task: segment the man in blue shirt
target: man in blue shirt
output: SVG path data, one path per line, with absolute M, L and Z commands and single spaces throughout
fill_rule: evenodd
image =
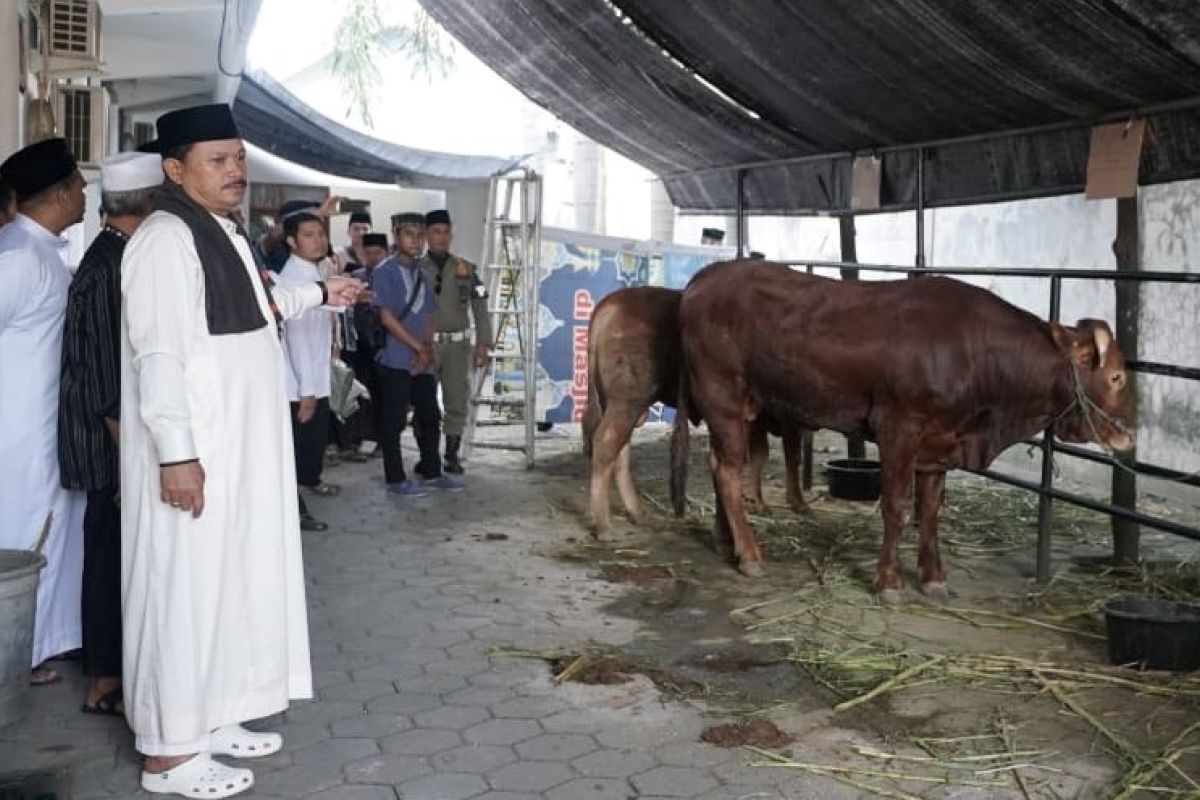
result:
M 428 488 L 461 492 L 463 485 L 442 473 L 439 450 L 440 418 L 437 401 L 437 384 L 433 366 L 433 317 L 437 309 L 437 298 L 424 272 L 416 263 L 424 248 L 424 214 L 406 213 L 392 216 L 397 254 L 377 268 L 372 276 L 373 304 L 378 310 L 380 322 L 387 333 L 386 345 L 374 355 L 380 394 L 379 431 L 388 491 L 404 497 L 418 497 L 426 494 Z M 402 462 L 400 442 L 410 403 L 414 410 L 424 483 L 408 480 Z

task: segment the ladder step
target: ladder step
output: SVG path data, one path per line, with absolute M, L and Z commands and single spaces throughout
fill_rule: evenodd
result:
M 521 452 L 525 452 L 526 448 L 522 445 L 507 444 L 499 443 L 474 441 L 472 445 L 474 448 Z
M 521 272 L 525 271 L 525 267 L 522 265 L 487 264 L 486 264 L 484 269 L 493 270 Z
M 498 314 L 519 317 L 523 317 L 526 312 L 503 308 L 489 308 L 488 311 L 492 314 Z
M 472 403 L 478 405 L 521 407 L 525 405 L 525 400 L 510 399 L 495 397 L 478 397 L 470 399 Z

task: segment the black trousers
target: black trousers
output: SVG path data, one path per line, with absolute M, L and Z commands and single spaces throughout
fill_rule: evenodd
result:
M 390 484 L 406 480 L 400 446 L 400 436 L 405 426 L 410 404 L 414 412 L 417 442 L 421 455 L 421 477 L 435 478 L 441 475 L 441 463 L 438 450 L 440 436 L 439 427 L 440 414 L 437 403 L 437 378 L 432 374 L 411 375 L 407 370 L 396 370 L 377 363 L 376 367 L 380 396 L 379 408 L 380 442 L 384 457 L 385 481 Z
M 329 441 L 336 445 L 339 450 L 345 450 L 357 448 L 363 438 L 361 430 L 362 426 L 363 410 L 360 405 L 359 410 L 345 419 L 345 421 L 341 421 L 331 412 L 329 416 Z
M 320 484 L 323 467 L 324 451 L 329 439 L 329 405 L 328 398 L 321 398 L 317 400 L 315 413 L 308 422 L 300 423 L 297 417 L 299 402 L 291 402 L 291 411 L 297 479 L 297 483 L 302 486 L 312 487 Z
M 116 488 L 88 491 L 83 528 L 84 538 L 84 556 L 81 597 L 83 654 L 82 659 L 83 675 L 90 677 L 120 677 L 122 673 L 121 560 L 120 513 Z
M 360 439 L 379 441 L 379 409 L 381 405 L 377 374 L 374 361 L 374 351 L 366 348 L 364 344 L 360 342 L 356 351 L 343 351 L 342 358 L 353 370 L 356 378 L 370 393 L 371 400 L 360 399 L 360 408 L 355 416 L 359 418 L 357 425 Z

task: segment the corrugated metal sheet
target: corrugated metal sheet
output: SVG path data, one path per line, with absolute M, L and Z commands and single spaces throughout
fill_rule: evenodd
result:
M 736 207 L 736 166 L 752 164 L 745 176 L 747 209 L 752 213 L 847 209 L 851 152 L 882 151 L 884 208 L 911 208 L 916 196 L 916 151 L 892 149 L 926 142 L 926 200 L 932 206 L 1077 192 L 1084 184 L 1089 121 L 1134 109 L 1176 107 L 1151 117 L 1157 143 L 1143 158 L 1142 181 L 1149 183 L 1200 176 L 1200 110 L 1180 106 L 1200 97 L 1200 6 L 1193 0 L 889 0 L 885 2 L 737 0 L 421 0 L 429 12 L 471 51 L 534 100 L 579 130 L 662 175 L 675 204 L 685 209 L 730 212 Z

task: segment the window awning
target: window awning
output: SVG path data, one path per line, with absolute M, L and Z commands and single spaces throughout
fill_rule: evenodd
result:
M 842 0 L 689 0 L 488 0 L 420 0 L 430 14 L 473 53 L 535 101 L 580 131 L 662 175 L 674 203 L 683 209 L 730 213 L 737 207 L 737 174 L 742 171 L 748 213 L 848 210 L 852 155 L 876 153 L 882 158 L 881 202 L 885 210 L 909 209 L 916 203 L 918 152 L 924 153 L 925 202 L 932 207 L 1076 192 L 1084 187 L 1090 124 L 1139 114 L 1149 118 L 1154 135 L 1140 165 L 1143 184 L 1200 177 L 1200 19 L 1193 0 L 894 0 L 884 3 L 847 3 Z
M 448 183 L 485 179 L 520 168 L 523 159 L 456 155 L 410 148 L 377 139 L 339 124 L 306 105 L 271 78 L 260 72 L 243 75 L 233 106 L 233 112 L 243 138 L 261 148 L 287 160 L 322 172 L 362 181 L 442 188 Z

